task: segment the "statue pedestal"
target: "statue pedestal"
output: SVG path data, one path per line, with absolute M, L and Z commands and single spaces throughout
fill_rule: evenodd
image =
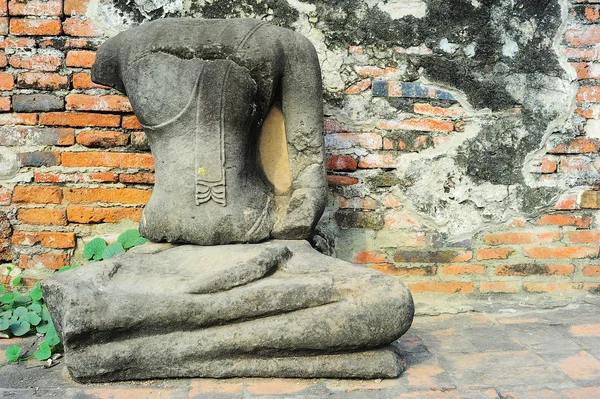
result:
M 55 275 L 43 283 L 44 295 L 65 348 L 67 365 L 75 380 L 86 382 L 175 377 L 273 377 L 388 378 L 397 376 L 404 370 L 404 363 L 390 344 L 407 331 L 412 321 L 414 310 L 411 294 L 398 278 L 320 254 L 304 241 L 271 241 L 258 244 L 203 246 L 183 245 L 157 251 L 154 245 L 141 246 L 139 250 Z

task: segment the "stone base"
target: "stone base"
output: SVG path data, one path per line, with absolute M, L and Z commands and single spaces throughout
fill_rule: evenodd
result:
M 408 331 L 415 311 L 410 293 L 398 278 L 322 255 L 303 241 L 273 241 L 260 244 L 228 245 L 209 247 L 186 245 L 163 250 L 160 246 L 148 245 L 146 254 L 139 250 L 52 276 L 43 285 L 45 299 L 65 348 L 67 366 L 75 379 L 84 382 L 102 382 L 120 380 L 177 377 L 203 377 L 390 378 L 398 376 L 404 368 L 404 363 L 389 344 Z

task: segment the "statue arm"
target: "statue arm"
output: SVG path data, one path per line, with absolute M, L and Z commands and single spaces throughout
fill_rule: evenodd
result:
M 323 110 L 321 72 L 316 51 L 308 39 L 294 32 L 285 47 L 285 65 L 281 84 L 282 100 L 282 111 L 284 115 L 292 183 L 292 189 L 288 196 L 289 200 L 278 213 L 273 233 L 274 238 L 293 239 L 305 239 L 311 236 L 317 223 L 325 208 L 327 197 L 327 187 L 324 163 L 323 134 Z

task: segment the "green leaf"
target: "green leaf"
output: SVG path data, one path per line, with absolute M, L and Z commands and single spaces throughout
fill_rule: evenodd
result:
M 34 353 L 35 358 L 41 361 L 47 360 L 51 355 L 51 349 L 49 344 L 45 341 L 43 341 L 40 345 L 39 349 Z
M 8 362 L 14 362 L 18 360 L 21 352 L 21 348 L 16 345 L 14 345 L 10 347 L 5 351 L 5 353 Z
M 13 317 L 20 318 L 28 312 L 27 308 L 20 306 L 22 307 L 17 307 L 13 312 Z
M 134 246 L 137 241 L 140 237 L 140 232 L 136 229 L 129 229 L 122 233 L 118 238 L 117 242 L 121 244 L 123 244 L 122 245 L 124 249 L 128 249 Z
M 84 246 L 84 257 L 89 260 L 93 258 L 97 260 L 102 259 L 102 255 L 104 251 L 107 246 L 105 240 L 98 238 L 94 238 Z
M 46 334 L 50 326 L 50 324 L 45 322 L 44 323 L 37 325 L 36 328 L 37 333 L 44 334 Z
M 29 304 L 28 309 L 32 312 L 36 312 L 37 314 L 41 314 L 42 310 L 42 306 L 41 305 L 37 303 L 34 303 L 30 305 Z
M 57 273 L 63 272 L 71 269 L 71 266 L 65 266 L 61 267 L 61 268 L 57 270 Z
M 7 330 L 10 326 L 10 319 L 9 317 L 3 318 L 5 317 L 1 318 L 0 319 L 0 331 L 4 331 Z
M 20 294 L 15 297 L 14 298 L 14 302 L 21 304 L 25 304 L 31 302 L 32 298 L 29 294 Z
M 103 253 L 102 258 L 105 260 L 119 254 L 125 253 L 125 250 L 123 246 L 120 242 L 116 242 L 106 247 Z
M 60 340 L 55 329 L 53 325 L 50 325 L 46 333 L 45 340 L 50 346 L 55 346 L 59 344 Z
M 40 287 L 40 284 L 39 281 L 29 294 L 32 300 L 37 301 L 41 300 L 43 296 L 43 295 L 42 291 Z
M 149 240 L 143 237 L 139 237 L 136 241 L 133 246 L 135 247 L 136 246 L 142 245 L 148 242 Z
M 1 297 L 0 298 L 0 302 L 11 305 L 14 301 L 14 294 L 10 293 L 6 293 Z
M 24 316 L 24 320 L 30 323 L 30 325 L 35 326 L 36 326 L 40 323 L 42 319 L 41 318 L 37 313 L 33 312 L 29 312 Z
M 4 285 L 2 284 L 0 284 L 0 294 L 4 294 L 6 291 L 6 289 Z
M 22 277 L 20 276 L 18 276 L 12 280 L 12 285 L 15 286 L 21 285 L 22 279 Z
M 21 321 L 17 324 L 12 324 L 10 327 L 11 332 L 16 336 L 22 336 L 26 334 L 30 330 L 31 326 L 27 321 Z
M 50 321 L 51 319 L 51 317 L 46 305 L 42 305 L 42 310 L 41 314 L 42 320 L 46 321 Z

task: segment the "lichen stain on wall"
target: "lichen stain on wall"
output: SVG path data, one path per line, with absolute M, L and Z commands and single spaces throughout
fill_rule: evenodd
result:
M 400 122 L 414 117 L 413 108 L 416 100 L 465 113 L 465 124 L 451 133 L 429 128 L 431 145 L 394 156 L 387 169 L 358 169 L 361 184 L 333 188 L 333 194 L 349 198 L 373 198 L 378 203 L 390 198 L 402 204 L 405 212 L 421 226 L 436 231 L 441 240 L 449 244 L 465 240 L 487 227 L 505 222 L 513 217 L 532 216 L 549 207 L 576 182 L 536 174 L 547 143 L 557 136 L 575 136 L 569 116 L 574 108 L 575 90 L 573 73 L 560 56 L 566 5 L 557 0 L 413 0 L 408 1 L 346 0 L 251 0 L 239 1 L 93 0 L 88 15 L 110 35 L 146 20 L 176 16 L 215 18 L 244 17 L 257 18 L 296 30 L 310 38 L 317 49 L 322 64 L 327 117 L 349 126 L 351 132 L 377 132 L 395 146 L 409 135 L 413 140 L 417 129 L 405 129 Z M 387 72 L 377 77 L 379 86 L 348 95 L 347 88 L 366 79 L 359 69 L 366 66 L 377 67 Z M 423 98 L 398 95 L 389 92 L 395 82 L 418 91 L 424 88 L 448 94 Z M 357 157 L 384 156 L 384 148 L 366 152 L 365 148 L 347 148 L 346 153 Z M 323 223 L 342 235 L 333 221 L 337 204 L 331 206 Z M 395 184 L 371 184 L 383 176 L 390 178 Z M 359 46 L 361 51 L 349 52 L 350 46 Z M 385 87 L 386 93 L 376 92 Z

